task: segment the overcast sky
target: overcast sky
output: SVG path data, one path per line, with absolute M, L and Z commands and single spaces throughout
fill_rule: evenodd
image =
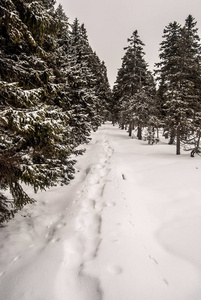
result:
M 84 23 L 87 31 L 90 44 L 101 60 L 105 61 L 108 72 L 108 77 L 112 88 L 116 79 L 117 71 L 121 66 L 121 60 L 125 52 L 123 48 L 127 46 L 127 40 L 132 34 L 134 30 L 137 30 L 140 37 L 145 46 L 144 50 L 146 54 L 145 59 L 152 71 L 154 63 L 158 62 L 159 45 L 162 40 L 163 30 L 170 22 L 176 21 L 183 25 L 188 15 L 191 13 L 197 22 L 200 38 L 201 36 L 201 0 L 57 0 L 57 3 L 61 3 L 71 24 L 77 16 L 80 23 Z

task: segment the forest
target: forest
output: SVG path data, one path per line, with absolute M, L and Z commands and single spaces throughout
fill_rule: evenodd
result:
M 163 128 L 164 134 L 169 140 L 169 144 L 176 144 L 176 154 L 179 155 L 182 146 L 189 151 L 192 157 L 196 154 L 200 154 L 201 96 L 201 70 L 200 65 L 201 49 L 196 22 L 190 14 L 186 19 L 183 26 L 174 21 L 166 26 L 160 47 L 159 63 L 156 63 L 154 73 L 150 72 L 147 63 L 144 58 L 143 44 L 136 29 L 128 40 L 128 45 L 124 48 L 125 52 L 113 89 L 110 87 L 107 75 L 107 68 L 90 45 L 84 24 L 80 24 L 77 18 L 71 25 L 61 5 L 55 6 L 55 0 L 0 0 L 0 161 L 0 223 L 7 221 L 26 204 L 35 202 L 25 191 L 24 185 L 31 185 L 35 192 L 60 184 L 67 184 L 74 178 L 76 157 L 84 152 L 84 145 L 90 141 L 90 131 L 96 131 L 101 124 L 108 120 L 114 123 L 118 122 L 121 129 L 127 129 L 130 137 L 136 129 L 138 139 L 146 139 L 150 145 L 159 141 L 158 129 Z

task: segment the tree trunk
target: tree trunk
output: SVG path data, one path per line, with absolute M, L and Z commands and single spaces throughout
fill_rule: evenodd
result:
M 142 129 L 141 125 L 138 125 L 138 129 L 137 136 L 139 140 L 142 140 Z
M 114 127 L 115 124 L 115 116 L 113 114 L 112 119 L 112 123 Z
M 123 113 L 121 115 L 121 129 L 124 130 L 125 128 L 125 117 Z
M 131 138 L 132 134 L 132 122 L 130 120 L 129 127 L 129 135 Z
M 169 135 L 169 130 L 168 132 L 167 128 L 164 128 L 163 131 L 163 136 L 166 138 L 164 139 L 168 139 Z
M 159 128 L 157 126 L 156 130 L 157 134 L 157 138 L 159 139 Z
M 132 120 L 132 130 L 134 130 L 134 120 Z
M 169 135 L 167 131 L 165 134 L 165 139 L 169 139 L 168 138 Z
M 170 133 L 170 139 L 168 144 L 171 145 L 174 143 L 175 139 L 175 131 L 173 128 Z
M 131 138 L 132 134 L 132 130 L 134 129 L 134 121 L 132 121 L 134 120 L 130 121 L 129 126 L 129 135 Z
M 197 150 L 199 148 L 200 144 L 200 142 L 201 134 L 199 132 L 197 144 Z
M 178 125 L 177 128 L 177 133 L 176 148 L 176 154 L 179 155 L 180 155 L 180 125 Z

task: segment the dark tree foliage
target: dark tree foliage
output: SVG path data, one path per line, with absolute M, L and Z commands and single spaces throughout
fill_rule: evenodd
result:
M 98 128 L 104 116 L 104 108 L 108 100 L 109 86 L 107 82 L 106 73 L 98 59 L 91 49 L 87 39 L 86 31 L 83 26 L 73 24 L 72 29 L 61 5 L 54 9 L 55 0 L 40 0 L 36 1 L 22 0 L 0 0 L 0 147 L 0 222 L 7 220 L 26 204 L 34 201 L 22 189 L 21 182 L 32 185 L 35 191 L 39 189 L 44 189 L 59 183 L 66 184 L 73 178 L 75 161 L 72 157 L 84 151 L 77 150 L 77 146 L 89 139 L 90 131 Z M 100 91 L 95 85 L 101 80 L 105 83 Z M 92 60 L 96 64 L 97 70 L 92 70 L 91 64 Z

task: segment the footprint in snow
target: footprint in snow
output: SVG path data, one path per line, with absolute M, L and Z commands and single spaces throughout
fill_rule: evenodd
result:
M 133 222 L 131 221 L 129 221 L 130 224 L 133 228 L 135 226 Z
M 64 243 L 64 255 L 63 264 L 66 268 L 68 270 L 79 268 L 82 263 L 83 254 L 85 250 L 84 240 L 81 238 L 83 237 L 75 236 L 71 238 Z
M 148 256 L 151 261 L 152 261 L 157 265 L 158 265 L 158 261 L 153 257 L 150 255 Z
M 89 166 L 85 171 L 86 175 L 88 175 L 89 174 L 91 170 L 91 166 Z
M 117 265 L 112 265 L 114 266 L 109 266 L 107 269 L 109 272 L 110 273 L 114 275 L 118 275 L 122 273 L 123 271 L 122 267 Z
M 16 262 L 19 258 L 20 260 L 20 256 L 16 256 L 12 261 L 12 263 Z
M 106 203 L 104 202 L 100 202 L 100 201 L 96 203 L 95 207 L 96 211 L 100 212 L 106 207 Z
M 65 221 L 64 223 L 58 223 L 56 227 L 59 228 L 65 227 L 66 225 Z
M 122 174 L 122 179 L 125 180 L 126 180 L 126 178 L 124 174 Z
M 166 278 L 163 278 L 163 281 L 168 287 L 169 283 Z
M 59 238 L 53 238 L 51 241 L 51 243 L 57 243 L 61 241 L 61 239 Z
M 116 206 L 116 203 L 114 202 L 109 202 L 108 201 L 107 206 L 110 207 Z

